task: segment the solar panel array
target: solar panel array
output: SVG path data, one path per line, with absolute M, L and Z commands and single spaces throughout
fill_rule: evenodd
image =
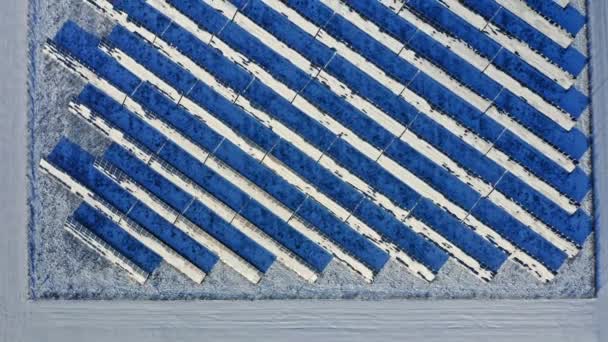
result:
M 552 280 L 566 260 L 576 256 L 591 231 L 591 218 L 579 205 L 590 189 L 590 177 L 577 164 L 590 145 L 576 123 L 588 105 L 588 97 L 574 86 L 588 59 L 571 45 L 585 24 L 585 17 L 565 1 L 524 0 L 84 0 L 116 24 L 109 34 L 98 38 L 69 20 L 44 47 L 45 53 L 88 82 L 79 95 L 70 102 L 69 112 L 85 121 L 113 142 L 102 156 L 95 156 L 64 137 L 39 166 L 84 201 L 66 222 L 65 229 L 143 284 L 163 260 L 199 284 L 219 261 L 255 284 L 276 261 L 309 282 L 315 282 L 333 259 L 344 264 L 369 283 L 392 257 L 417 276 L 431 282 L 449 258 L 453 258 L 483 281 L 490 281 L 507 259 L 513 259 L 543 282 Z

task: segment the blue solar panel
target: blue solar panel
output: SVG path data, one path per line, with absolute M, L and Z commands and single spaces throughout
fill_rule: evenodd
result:
M 153 210 L 147 207 L 141 203 L 137 203 L 130 211 L 128 217 L 146 229 L 155 236 L 188 260 L 205 272 L 211 272 L 214 266 L 219 260 L 217 256 L 195 241 L 192 238 L 163 218 Z
M 564 29 L 568 31 L 570 34 L 575 35 L 582 29 L 586 22 L 586 17 L 571 5 L 569 4 L 563 8 L 557 5 L 555 2 L 539 0 L 525 0 L 526 4 L 554 22 Z
M 160 152 L 160 156 L 214 196 L 228 205 L 273 238 L 306 261 L 321 273 L 332 258 L 329 254 L 281 220 L 269 210 L 250 198 L 236 186 L 232 184 L 188 154 L 173 143 L 168 143 Z
M 276 257 L 241 232 L 235 229 L 230 223 L 225 221 L 198 200 L 193 198 L 178 187 L 174 185 L 117 145 L 112 145 L 107 150 L 104 157 L 153 194 L 204 230 L 227 246 L 259 269 L 264 272 L 271 266 Z
M 471 211 L 485 223 L 492 226 L 506 237 L 510 241 L 520 246 L 525 252 L 529 253 L 540 261 L 552 271 L 556 272 L 565 260 L 566 256 L 564 252 L 560 250 L 542 237 L 537 233 L 527 228 L 512 217 L 486 199 L 481 199 L 477 206 Z
M 218 260 L 216 256 L 200 245 L 152 210 L 139 202 L 130 194 L 109 178 L 93 167 L 95 158 L 87 152 L 67 139 L 62 139 L 48 156 L 48 160 L 66 172 L 103 199 L 119 210 L 132 220 L 146 229 L 151 233 L 206 272 L 210 271 Z M 91 216 L 87 218 L 78 218 L 82 223 L 95 218 Z M 122 249 L 128 247 L 123 245 Z
M 589 147 L 588 139 L 577 127 L 567 131 L 535 109 L 528 104 L 519 97 L 509 92 L 503 91 L 495 100 L 495 105 L 500 109 L 508 113 L 524 126 L 548 142 L 564 152 L 573 159 L 578 160 Z
M 120 89 L 128 93 L 132 92 L 140 82 L 138 78 L 123 67 L 115 60 L 97 48 L 100 43 L 100 39 L 82 29 L 73 22 L 68 21 L 55 36 L 54 41 L 71 54 L 90 67 L 98 74 L 107 79 L 114 84 Z
M 74 211 L 74 218 L 81 224 L 85 226 L 104 241 L 145 271 L 149 273 L 153 272 L 159 265 L 163 259 L 146 247 L 136 239 L 131 236 L 106 217 L 84 202 Z

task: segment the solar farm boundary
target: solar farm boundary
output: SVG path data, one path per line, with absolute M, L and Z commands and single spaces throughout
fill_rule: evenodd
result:
M 117 302 L 27 302 L 26 283 L 26 228 L 27 223 L 26 192 L 26 179 L 23 173 L 26 163 L 26 66 L 27 2 L 17 0 L 7 0 L 0 14 L 0 34 L 7 47 L 3 53 L 6 62 L 0 65 L 4 79 L 0 84 L 3 120 L 0 125 L 1 135 L 0 151 L 5 161 L 1 170 L 3 228 L 0 232 L 0 268 L 0 340 L 5 341 L 80 341 L 84 335 L 88 341 L 128 341 L 132 340 L 163 341 L 170 337 L 185 340 L 199 340 L 202 334 L 211 339 L 226 341 L 245 341 L 254 336 L 267 341 L 309 341 L 311 336 L 328 341 L 343 341 L 385 339 L 440 341 L 512 341 L 515 336 L 518 341 L 598 341 L 608 333 L 608 327 L 602 323 L 608 319 L 608 295 L 603 289 L 607 279 L 605 271 L 597 278 L 600 291 L 598 300 L 500 301 L 451 301 L 324 302 L 284 301 L 239 303 L 229 302 L 192 303 L 176 302 L 152 303 Z M 607 3 L 603 1 L 589 1 L 592 27 L 592 56 L 608 56 L 608 44 L 602 37 L 608 37 L 608 28 L 604 19 L 608 16 Z M 604 113 L 608 89 L 599 85 L 608 75 L 606 59 L 594 58 L 593 62 L 595 83 L 594 106 L 596 112 Z M 595 166 L 608 171 L 605 134 L 597 135 L 595 142 L 596 151 Z M 596 181 L 598 203 L 606 203 L 607 189 L 606 179 Z M 605 269 L 608 249 L 601 245 L 597 247 L 600 258 L 599 269 Z M 604 216 L 599 218 L 600 236 L 605 236 L 608 221 Z M 594 118 L 596 128 L 608 128 L 605 118 Z

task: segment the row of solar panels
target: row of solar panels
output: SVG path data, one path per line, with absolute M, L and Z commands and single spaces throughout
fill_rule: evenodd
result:
M 567 197 L 581 199 L 588 189 L 588 179 L 579 169 L 569 174 L 557 165 L 542 177 L 561 187 L 552 201 L 534 186 L 535 175 L 527 171 L 543 168 L 550 162 L 519 137 L 488 117 L 475 119 L 475 131 L 524 167 L 525 177 L 488 158 L 437 122 L 437 116 L 447 120 L 451 117 L 432 110 L 426 117 L 419 102 L 412 105 L 399 96 L 388 96 L 388 89 L 360 70 L 370 66 L 350 63 L 362 54 L 385 69 L 398 70 L 390 76 L 418 91 L 409 96 L 422 96 L 439 110 L 443 100 L 452 108 L 457 97 L 443 94 L 442 85 L 417 71 L 408 76 L 401 60 L 383 64 L 391 55 L 379 53 L 371 39 L 358 48 L 355 43 L 365 37 L 344 19 L 330 32 L 350 45 L 338 43 L 337 51 L 346 51 L 344 58 L 313 40 L 302 40 L 305 25 L 291 13 L 286 18 L 269 8 L 275 1 L 253 1 L 239 13 L 217 12 L 201 2 L 181 1 L 116 1 L 112 3 L 99 0 L 94 3 L 125 27 L 117 26 L 103 44 L 71 23 L 66 24 L 46 50 L 97 87 L 87 87 L 72 108 L 134 154 L 159 158 L 161 164 L 172 164 L 156 183 L 138 180 L 132 169 L 121 169 L 136 186 L 154 194 L 155 203 L 163 203 L 165 217 L 183 217 L 195 201 L 174 203 L 176 194 L 160 195 L 179 182 L 197 183 L 236 214 L 220 215 L 228 232 L 243 209 L 256 202 L 285 227 L 268 233 L 268 222 L 249 218 L 249 235 L 274 241 L 256 240 L 257 245 L 273 245 L 285 265 L 291 259 L 313 270 L 300 275 L 322 271 L 322 262 L 306 260 L 289 246 L 294 236 L 282 239 L 271 234 L 300 229 L 301 234 L 341 260 L 369 280 L 380 270 L 391 253 L 417 273 L 430 280 L 447 258 L 443 248 L 485 280 L 495 273 L 507 256 L 494 243 L 532 268 L 543 279 L 549 279 L 569 254 L 573 256 L 590 231 L 589 217 L 571 205 Z M 248 203 L 225 197 L 234 190 L 208 191 L 183 164 L 175 155 L 206 165 L 212 161 L 216 173 L 230 172 L 234 189 L 242 191 L 245 177 L 255 189 L 243 195 L 251 197 Z M 356 110 L 371 102 L 375 111 L 399 122 L 408 132 L 390 133 L 395 126 L 379 124 Z M 322 20 L 318 2 L 295 2 L 292 7 L 300 10 L 313 20 Z M 246 258 L 241 250 L 222 241 L 225 253 L 234 252 L 258 271 L 264 272 L 270 264 Z M 343 82 L 356 91 L 344 97 L 337 95 L 336 82 Z M 272 41 L 272 35 L 260 38 L 262 28 L 290 44 Z M 372 2 L 351 2 L 363 12 Z M 292 52 L 299 50 L 289 60 L 275 51 Z M 445 166 L 449 161 L 462 170 L 461 174 Z M 273 196 L 265 207 L 260 196 Z M 226 7 L 228 3 L 209 1 L 210 5 Z M 152 185 L 173 178 L 160 189 Z M 316 122 L 309 114 L 322 111 Z M 310 75 L 325 76 L 325 84 Z M 462 103 L 460 112 L 474 109 Z M 134 123 L 146 128 L 133 131 Z M 189 227 L 197 220 L 187 217 Z M 210 229 L 206 220 L 199 227 Z M 417 78 L 422 80 L 419 88 L 415 88 Z M 201 117 L 207 125 L 190 115 Z

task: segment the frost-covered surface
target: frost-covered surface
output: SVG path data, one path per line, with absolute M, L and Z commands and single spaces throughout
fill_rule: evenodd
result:
M 428 283 L 414 276 L 396 262 L 388 263 L 370 286 L 340 263 L 333 261 L 315 284 L 309 284 L 276 262 L 258 285 L 253 285 L 219 262 L 201 285 L 197 285 L 163 262 L 144 285 L 135 284 L 121 269 L 111 265 L 66 232 L 63 227 L 66 218 L 78 207 L 80 200 L 49 178 L 40 174 L 37 165 L 40 158 L 48 154 L 63 135 L 96 155 L 101 155 L 110 143 L 82 121 L 67 112 L 68 101 L 80 92 L 84 83 L 57 63 L 45 58 L 41 52 L 41 45 L 47 37 L 52 37 L 66 20 L 71 19 L 87 30 L 101 36 L 105 35 L 113 25 L 81 0 L 31 0 L 30 22 L 32 54 L 30 81 L 31 89 L 30 136 L 31 221 L 29 235 L 30 270 L 30 297 L 34 299 L 226 299 L 301 298 L 350 298 L 373 299 L 413 297 L 418 298 L 532 298 L 589 297 L 594 295 L 594 235 L 589 236 L 579 256 L 566 262 L 558 276 L 550 284 L 542 284 L 522 267 L 510 261 L 506 262 L 493 280 L 485 284 L 452 259 L 442 268 L 434 282 Z M 590 129 L 589 110 L 585 110 L 577 125 L 586 134 Z M 584 70 L 575 85 L 582 91 L 588 93 L 588 71 Z M 577 37 L 575 44 L 581 51 L 586 51 L 587 40 L 584 29 Z M 590 171 L 590 150 L 580 162 L 586 172 Z M 592 197 L 589 193 L 582 207 L 591 212 Z M 577 4 L 582 10 L 585 2 L 580 0 Z

